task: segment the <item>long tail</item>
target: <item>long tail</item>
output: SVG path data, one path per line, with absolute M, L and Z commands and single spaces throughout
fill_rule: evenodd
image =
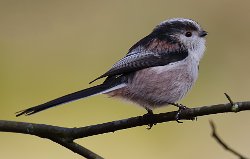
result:
M 107 84 L 102 84 L 100 85 L 94 86 L 83 90 L 66 95 L 55 99 L 40 105 L 35 106 L 27 109 L 16 112 L 16 117 L 23 115 L 31 115 L 38 112 L 54 107 L 58 105 L 62 104 L 76 100 L 99 94 L 110 92 L 110 91 L 121 88 L 125 86 L 125 84 L 123 84 L 115 85 L 111 86 Z

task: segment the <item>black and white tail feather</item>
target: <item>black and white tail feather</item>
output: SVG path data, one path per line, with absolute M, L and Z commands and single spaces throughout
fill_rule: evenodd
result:
M 63 104 L 73 101 L 96 95 L 100 94 L 104 94 L 126 86 L 126 82 L 124 79 L 124 77 L 120 77 L 116 78 L 113 77 L 111 80 L 111 78 L 107 78 L 104 82 L 103 84 L 98 85 L 82 90 L 63 96 L 50 101 L 33 107 L 23 110 L 16 112 L 16 115 L 17 117 L 23 115 L 31 115 L 50 108 Z

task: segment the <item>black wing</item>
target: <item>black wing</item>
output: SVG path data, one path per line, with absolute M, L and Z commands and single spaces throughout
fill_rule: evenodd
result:
M 130 48 L 128 54 L 123 58 L 113 65 L 113 67 L 108 71 L 94 80 L 89 83 L 91 83 L 95 81 L 104 77 L 107 77 L 126 74 L 129 73 L 143 69 L 151 67 L 162 66 L 166 65 L 170 63 L 180 61 L 184 59 L 188 56 L 188 50 L 183 47 L 180 45 L 178 45 L 178 42 L 170 36 L 160 36 L 152 33 L 150 34 L 139 41 L 133 46 Z
M 109 76 L 121 75 L 132 72 L 151 67 L 162 66 L 166 65 L 170 63 L 180 61 L 184 59 L 188 56 L 188 51 L 186 50 L 177 50 L 173 52 L 157 53 L 152 52 L 144 53 L 143 54 L 140 52 L 130 53 L 115 64 L 109 71 L 95 79 L 91 83 L 101 78 Z

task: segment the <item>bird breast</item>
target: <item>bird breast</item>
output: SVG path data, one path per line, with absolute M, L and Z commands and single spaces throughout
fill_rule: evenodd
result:
M 198 62 L 191 57 L 189 56 L 181 61 L 176 62 L 163 66 L 153 67 L 144 69 L 136 72 L 129 78 L 127 86 L 120 89 L 114 91 L 109 94 L 112 96 L 117 96 L 136 103 L 148 109 L 153 109 L 157 107 L 160 107 L 169 103 L 174 103 L 180 100 L 190 89 L 196 80 L 198 75 Z

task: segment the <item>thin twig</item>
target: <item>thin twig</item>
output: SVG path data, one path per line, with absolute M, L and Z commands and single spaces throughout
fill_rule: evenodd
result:
M 218 135 L 216 131 L 216 129 L 215 125 L 211 119 L 210 123 L 212 130 L 212 135 L 215 139 L 223 148 L 237 156 L 241 159 L 248 159 L 242 155 L 234 150 L 230 147 L 223 141 L 222 140 Z
M 234 103 L 231 98 L 227 93 L 224 93 L 227 99 L 228 99 L 232 106 L 234 105 Z
M 224 93 L 226 97 L 229 101 L 231 104 L 232 108 L 231 108 L 233 112 L 237 113 L 239 110 L 238 104 L 233 102 L 233 101 L 230 96 L 226 93 Z

